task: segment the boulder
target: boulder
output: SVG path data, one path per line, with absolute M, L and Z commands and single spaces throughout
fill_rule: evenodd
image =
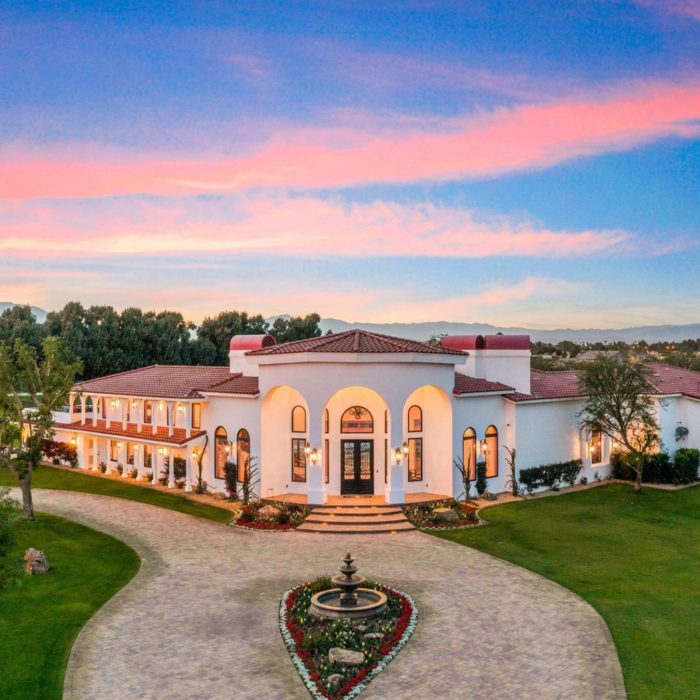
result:
M 367 633 L 363 635 L 363 639 L 368 640 L 383 640 L 385 635 L 383 633 L 379 632 L 370 632 L 372 633 Z
M 328 677 L 327 682 L 327 686 L 329 689 L 342 683 L 344 676 L 336 673 L 337 674 L 332 674 Z
M 350 665 L 361 665 L 364 661 L 364 653 L 359 651 L 349 650 L 338 647 L 334 647 L 329 650 L 328 657 L 330 663 L 340 663 Z
M 49 564 L 46 556 L 43 552 L 29 547 L 24 556 L 24 570 L 29 575 L 36 575 L 48 573 L 49 568 Z
M 258 516 L 260 519 L 271 520 L 276 518 L 281 513 L 280 509 L 272 505 L 268 504 L 258 509 Z
M 485 491 L 483 495 L 484 500 L 491 501 L 493 501 L 497 500 L 497 496 L 493 493 L 488 491 Z
M 357 631 L 361 633 L 365 632 L 369 629 L 368 625 L 361 623 L 357 623 L 359 624 L 353 624 L 353 628 Z
M 443 522 L 455 522 L 459 520 L 459 516 L 453 509 L 446 507 L 438 507 L 433 510 L 433 517 L 436 521 Z

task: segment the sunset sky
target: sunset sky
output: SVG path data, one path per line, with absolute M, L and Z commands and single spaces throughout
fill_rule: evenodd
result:
M 700 321 L 700 0 L 457 1 L 249 2 L 31 2 L 0 0 L 0 300 L 57 308 L 69 301 L 180 310 L 192 321 L 231 307 L 270 314 L 311 312 L 352 321 L 469 321 L 542 328 L 687 323 Z

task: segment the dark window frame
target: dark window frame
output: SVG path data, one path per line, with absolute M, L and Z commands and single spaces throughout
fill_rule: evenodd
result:
M 423 433 L 423 412 L 421 406 L 414 404 L 410 406 L 407 412 L 407 432 L 412 433 Z M 413 409 L 417 409 L 419 413 L 420 419 L 420 428 L 413 428 L 411 422 L 411 413 Z
M 469 468 L 469 472 L 472 480 L 475 479 L 476 473 L 476 465 L 478 456 L 477 445 L 477 437 L 476 430 L 470 426 L 463 431 L 462 446 L 462 459 L 464 466 Z M 471 443 L 470 448 L 471 458 L 468 463 L 466 457 L 467 447 L 467 443 Z M 466 434 L 471 431 L 470 435 Z
M 408 456 L 407 460 L 408 464 L 408 482 L 418 482 L 423 480 L 423 437 L 413 437 L 408 439 Z M 412 455 L 411 444 L 413 441 L 419 446 L 420 464 L 420 471 L 418 477 L 412 476 L 411 455 Z
M 486 478 L 497 478 L 499 473 L 499 435 L 498 430 L 495 425 L 489 425 L 486 429 L 484 439 L 488 448 L 486 454 Z M 491 473 L 489 471 L 489 466 L 495 467 L 495 472 Z M 495 449 L 489 442 L 491 439 L 495 444 Z M 489 431 L 493 431 L 490 435 Z
M 241 482 L 244 480 L 244 474 L 245 464 L 241 465 L 241 449 L 242 443 L 247 442 L 248 448 L 248 460 L 250 460 L 250 434 L 248 430 L 244 428 L 240 428 L 237 433 L 236 438 L 236 453 L 237 475 L 238 481 Z M 245 439 L 242 439 L 242 434 L 246 435 Z
M 372 413 L 366 407 L 358 405 L 353 405 L 344 410 L 340 418 L 340 434 L 361 435 L 369 435 L 374 433 L 374 418 Z M 368 414 L 370 419 L 371 429 L 362 431 L 352 430 L 345 430 L 343 426 L 345 416 L 349 411 L 360 408 Z
M 305 483 L 307 480 L 307 469 L 305 447 L 306 449 L 306 439 L 293 437 L 291 440 L 291 481 L 297 483 Z M 300 454 L 303 459 L 299 461 L 300 465 L 303 461 L 303 478 L 298 478 L 295 474 L 295 457 L 299 457 Z M 296 447 L 301 447 L 300 453 L 295 452 Z
M 227 450 L 228 444 L 228 433 L 223 426 L 218 426 L 214 433 L 214 478 L 222 480 L 225 480 L 225 465 L 228 460 L 228 454 Z M 224 447 L 223 453 L 224 455 L 223 463 L 219 465 L 219 450 L 218 448 L 220 443 L 223 443 Z
M 307 429 L 307 412 L 304 406 L 300 405 L 296 405 L 292 408 L 291 415 L 291 432 L 297 434 L 306 433 Z M 303 428 L 299 430 L 295 429 L 295 414 L 298 408 L 303 412 Z
M 197 402 L 191 403 L 191 428 L 196 430 L 201 429 L 201 403 Z

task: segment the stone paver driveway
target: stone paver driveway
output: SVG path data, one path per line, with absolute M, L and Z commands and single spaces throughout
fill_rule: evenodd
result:
M 348 548 L 357 557 L 361 572 L 411 593 L 420 608 L 420 623 L 410 643 L 362 696 L 368 698 L 576 698 L 625 698 L 619 662 L 607 628 L 594 610 L 579 598 L 547 580 L 476 551 L 415 532 L 396 535 L 353 536 L 259 533 L 242 531 L 151 506 L 113 498 L 58 491 L 36 491 L 37 508 L 73 519 L 116 536 L 136 549 L 144 562 L 138 576 L 95 615 L 79 636 L 72 651 L 65 684 L 66 700 L 190 699 L 298 699 L 309 698 L 288 657 L 278 630 L 278 601 L 282 592 L 297 582 L 334 571 Z

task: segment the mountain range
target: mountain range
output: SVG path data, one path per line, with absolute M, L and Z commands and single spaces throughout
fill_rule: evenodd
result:
M 650 343 L 667 341 L 677 342 L 690 338 L 700 338 L 700 323 L 655 325 L 603 329 L 589 328 L 585 329 L 565 328 L 545 330 L 522 327 L 499 326 L 485 323 L 461 323 L 441 321 L 406 323 L 371 323 L 353 322 L 332 318 L 322 318 L 320 324 L 323 332 L 331 331 L 336 333 L 357 328 L 384 334 L 418 340 L 426 340 L 432 337 L 444 334 L 455 335 L 480 335 L 500 333 L 511 334 L 528 334 L 532 340 L 556 343 L 566 339 L 576 342 L 610 342 L 619 341 L 632 342 L 643 340 Z M 43 309 L 32 305 L 31 310 L 40 324 L 45 321 L 48 312 Z M 0 313 L 16 305 L 11 302 L 0 302 Z M 270 323 L 280 316 L 274 316 L 266 319 Z M 282 318 L 290 318 L 286 314 Z

